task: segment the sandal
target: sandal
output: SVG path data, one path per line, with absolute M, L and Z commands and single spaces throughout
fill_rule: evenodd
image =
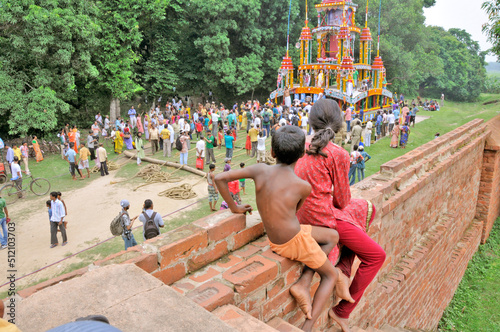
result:
M 53 244 L 49 247 L 52 248 L 53 248 L 57 246 L 59 244 Z

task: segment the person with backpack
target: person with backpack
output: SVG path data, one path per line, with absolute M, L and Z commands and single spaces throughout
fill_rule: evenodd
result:
M 120 205 L 122 209 L 119 216 L 119 220 L 121 224 L 122 230 L 122 238 L 124 241 L 125 247 L 125 251 L 130 247 L 137 245 L 137 243 L 132 232 L 133 224 L 137 217 L 137 216 L 131 219 L 130 218 L 128 211 L 130 209 L 130 205 L 129 201 L 124 199 L 125 200 L 121 200 Z
M 263 129 L 265 132 L 264 136 L 269 137 L 270 135 L 271 123 L 272 113 L 267 109 L 266 108 L 263 112 L 262 116 L 263 118 L 262 122 L 263 126 Z
M 160 227 L 163 228 L 164 224 L 163 220 L 160 214 L 154 211 L 153 210 L 153 203 L 151 199 L 146 199 L 144 203 L 143 209 L 143 213 L 139 217 L 139 221 L 143 222 L 143 231 L 144 241 L 155 237 L 160 234 Z

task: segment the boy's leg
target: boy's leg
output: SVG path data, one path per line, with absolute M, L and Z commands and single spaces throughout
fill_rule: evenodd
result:
M 321 313 L 326 303 L 330 298 L 332 294 L 333 290 L 338 278 L 338 273 L 329 260 L 327 260 L 320 268 L 316 269 L 321 278 L 320 285 L 315 293 L 313 302 L 312 307 L 311 319 L 306 319 L 302 327 L 303 331 L 311 331 L 315 322 Z
M 310 286 L 314 272 L 314 271 L 306 266 L 301 277 L 290 289 L 291 294 L 295 298 L 301 309 L 306 315 L 306 317 L 311 317 L 308 313 L 311 309 Z M 339 239 L 339 235 L 337 231 L 333 229 L 322 227 L 312 226 L 311 235 L 313 238 L 320 246 L 327 256 L 337 244 Z M 331 265 L 330 261 L 326 262 Z

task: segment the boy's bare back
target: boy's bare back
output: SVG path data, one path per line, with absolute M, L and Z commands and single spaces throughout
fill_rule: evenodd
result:
M 310 193 L 311 189 L 310 184 L 296 176 L 294 172 L 295 163 L 291 165 L 279 164 L 273 166 L 269 166 L 264 164 L 258 164 L 236 171 L 235 177 L 242 177 L 254 179 L 256 191 L 256 200 L 259 213 L 261 216 L 270 241 L 275 244 L 283 244 L 287 242 L 300 232 L 300 224 L 295 214 Z

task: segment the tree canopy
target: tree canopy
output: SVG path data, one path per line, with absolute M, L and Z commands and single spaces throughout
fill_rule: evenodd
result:
M 51 131 L 66 122 L 88 125 L 96 111 L 105 112 L 117 101 L 138 98 L 148 105 L 162 96 L 183 95 L 199 95 L 210 90 L 226 105 L 254 95 L 264 101 L 276 85 L 277 71 L 286 52 L 286 35 L 288 19 L 288 1 L 264 0 L 84 0 L 17 0 L 3 3 L 0 13 L 0 116 L 8 121 L 0 122 L 0 131 L 13 135 Z M 449 30 L 426 26 L 422 8 L 433 6 L 436 0 L 383 0 L 382 5 L 381 32 L 381 55 L 387 68 L 389 89 L 398 93 L 436 95 L 444 93 L 451 99 L 469 101 L 477 98 L 484 85 L 484 56 L 466 31 L 454 29 Z M 295 65 L 300 61 L 296 45 L 305 19 L 305 1 L 292 0 L 290 26 L 290 54 Z M 485 27 L 498 48 L 498 5 L 497 1 L 487 1 L 484 5 L 490 16 L 490 23 Z M 368 22 L 375 40 L 378 27 L 379 1 L 370 1 Z M 355 0 L 359 6 L 356 19 L 359 25 L 363 25 L 366 0 Z M 322 0 L 308 1 L 310 28 L 315 25 L 316 11 L 313 7 Z

